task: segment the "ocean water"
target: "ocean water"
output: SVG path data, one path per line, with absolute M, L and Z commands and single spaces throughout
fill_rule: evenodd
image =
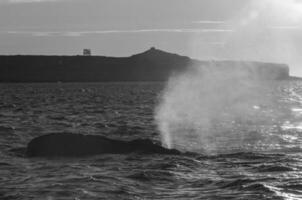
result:
M 32 138 L 49 133 L 60 132 L 65 132 L 102 135 L 121 140 L 128 140 L 144 138 L 159 142 L 160 138 L 154 119 L 154 110 L 160 99 L 160 94 L 164 87 L 164 83 L 88 83 L 52 84 L 48 83 L 30 84 L 0 84 L 0 199 L 78 199 L 238 199 L 302 199 L 302 81 L 283 81 L 274 83 L 274 92 L 270 93 L 275 101 L 273 106 L 255 108 L 271 114 L 271 122 L 261 121 L 257 124 L 249 127 L 246 131 L 242 130 L 233 138 L 222 135 L 219 138 L 220 151 L 215 153 L 203 152 L 196 152 L 192 154 L 170 155 L 133 153 L 129 154 L 109 154 L 79 158 L 27 158 L 13 150 L 25 146 Z M 275 113 L 281 114 L 276 117 Z

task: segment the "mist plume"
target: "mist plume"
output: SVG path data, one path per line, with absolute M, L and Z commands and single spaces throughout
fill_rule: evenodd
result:
M 172 76 L 162 93 L 161 100 L 155 112 L 155 117 L 164 145 L 170 148 L 176 148 L 193 151 L 216 151 L 220 149 L 220 135 L 228 134 L 229 141 L 223 141 L 224 145 L 236 146 L 245 145 L 243 135 L 251 131 L 256 131 L 257 126 L 275 122 L 268 107 L 273 105 L 273 100 L 268 93 L 272 92 L 270 82 L 250 77 L 244 62 L 237 62 L 238 66 L 233 67 L 234 63 L 228 62 L 218 66 L 216 61 L 206 66 L 194 66 L 184 73 Z M 252 60 L 268 62 L 279 62 L 289 64 L 295 72 L 300 71 L 299 67 L 302 62 L 301 58 L 298 54 L 298 46 L 294 43 L 302 37 L 289 30 L 294 29 L 301 29 L 302 15 L 302 2 L 294 0 L 285 1 L 281 0 L 257 0 L 249 2 L 245 8 L 236 15 L 236 19 L 230 19 L 229 23 L 233 32 L 223 39 L 223 48 L 214 51 L 205 47 L 194 49 L 196 55 L 211 51 L 214 58 L 220 58 L 236 60 Z M 197 37 L 192 42 L 200 42 Z

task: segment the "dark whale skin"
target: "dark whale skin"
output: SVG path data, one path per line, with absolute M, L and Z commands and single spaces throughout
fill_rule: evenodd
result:
M 26 151 L 26 156 L 31 157 L 73 157 L 88 156 L 102 154 L 125 154 L 134 152 L 138 152 L 148 154 L 181 154 L 178 150 L 171 149 L 167 149 L 159 145 L 154 143 L 150 140 L 144 139 L 140 139 L 129 141 L 123 141 L 110 139 L 103 136 L 91 135 L 87 135 L 67 133 L 54 133 L 46 135 L 40 136 L 35 138 L 28 143 Z

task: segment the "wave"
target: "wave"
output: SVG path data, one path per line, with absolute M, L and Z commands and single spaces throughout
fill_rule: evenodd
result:
M 258 172 L 270 172 L 268 173 L 277 172 L 285 172 L 294 171 L 294 169 L 290 167 L 278 165 L 261 165 L 255 168 Z

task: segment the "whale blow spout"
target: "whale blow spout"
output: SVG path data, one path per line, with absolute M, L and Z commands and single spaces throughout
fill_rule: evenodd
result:
M 147 154 L 181 154 L 178 150 L 171 149 L 167 149 L 157 144 L 150 140 L 144 139 L 140 139 L 129 141 L 123 141 L 110 139 L 103 136 L 91 135 L 86 135 L 67 133 L 53 133 L 46 135 L 40 136 L 35 138 L 28 143 L 26 151 L 26 156 L 31 157 L 74 157 L 87 156 L 101 154 L 125 154 L 129 153 L 136 152 Z

